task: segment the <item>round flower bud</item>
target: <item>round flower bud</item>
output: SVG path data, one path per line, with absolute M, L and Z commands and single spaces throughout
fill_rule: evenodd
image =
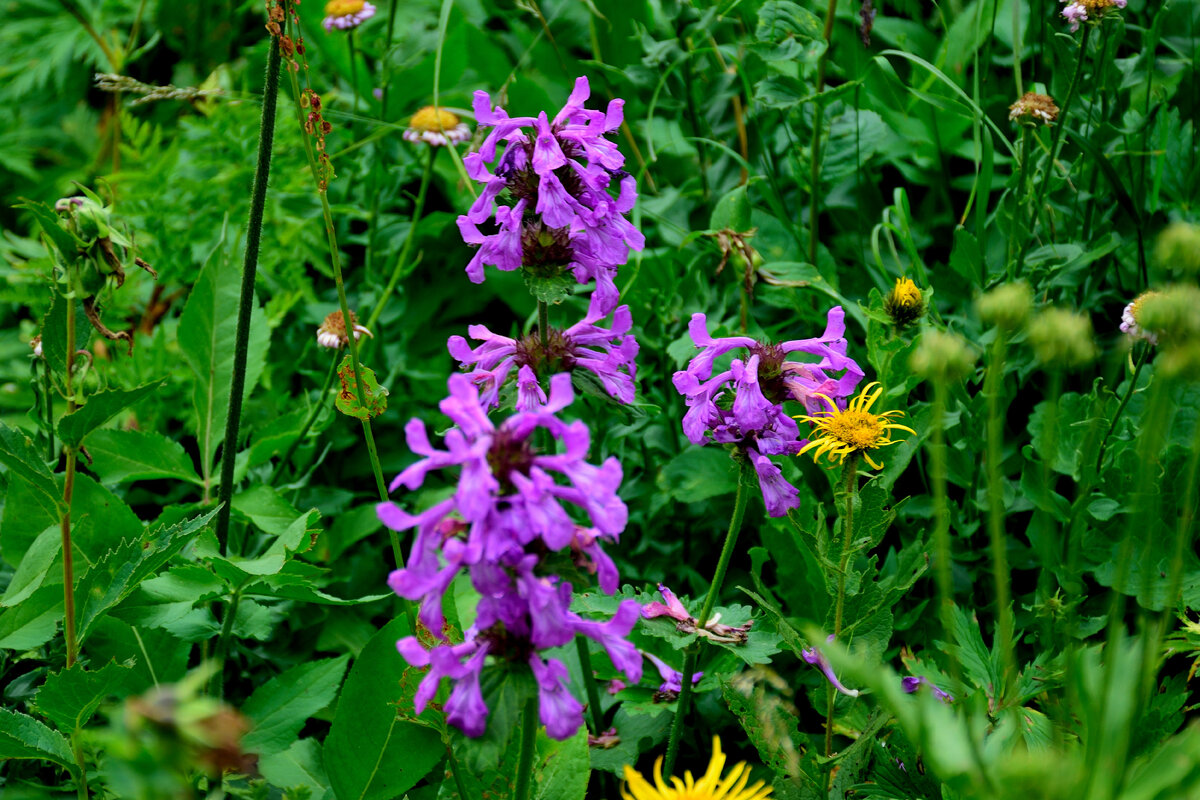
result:
M 1184 276 L 1200 276 L 1200 226 L 1184 222 L 1174 222 L 1167 226 L 1159 235 L 1155 250 L 1155 256 L 1159 265 Z
M 884 299 L 884 309 L 895 325 L 899 328 L 904 328 L 919 320 L 925 311 L 925 303 L 922 292 L 910 278 L 898 278 L 894 287 Z
M 979 297 L 976 302 L 976 308 L 984 324 L 995 326 L 1002 330 L 1011 332 L 1024 326 L 1031 312 L 1033 300 L 1032 292 L 1028 284 L 1023 281 L 1004 284 Z
M 1028 336 L 1036 357 L 1045 366 L 1065 368 L 1080 367 L 1094 360 L 1097 354 L 1090 317 L 1066 309 L 1048 308 L 1038 313 L 1029 323 Z
M 1192 340 L 1200 339 L 1200 288 L 1192 285 L 1175 285 L 1158 292 L 1149 292 L 1135 300 L 1138 309 L 1134 312 L 1138 326 L 1163 343 L 1175 346 L 1182 346 Z
M 327 316 L 317 331 L 317 340 L 319 346 L 330 349 L 337 349 L 346 346 L 349 342 L 346 325 L 341 311 L 337 310 Z M 356 341 L 364 334 L 373 338 L 371 331 L 359 324 L 355 313 L 350 311 L 350 326 Z
M 965 339 L 956 333 L 945 332 L 934 329 L 927 329 L 922 333 L 919 343 L 910 360 L 910 368 L 916 373 L 929 380 L 950 382 L 960 380 L 970 373 L 977 356 Z

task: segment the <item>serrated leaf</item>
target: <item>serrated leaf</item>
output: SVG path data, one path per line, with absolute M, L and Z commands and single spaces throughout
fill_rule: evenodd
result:
M 47 760 L 60 765 L 75 773 L 76 769 L 67 739 L 36 719 L 23 714 L 5 709 L 0 709 L 0 759 L 36 759 Z
M 262 531 L 269 534 L 279 535 L 283 533 L 301 516 L 299 511 L 270 486 L 259 484 L 234 496 L 232 502 L 233 509 L 247 516 Z
M 398 704 L 405 700 L 410 704 L 417 684 L 403 685 L 400 679 L 407 665 L 396 651 L 395 642 L 408 634 L 407 620 L 400 618 L 385 626 L 367 644 L 351 669 L 342 690 L 332 726 L 324 744 L 323 754 L 331 786 L 336 796 L 361 800 L 389 800 L 401 796 L 421 779 L 445 755 L 441 739 L 435 731 L 400 718 Z
M 12 477 L 21 480 L 40 497 L 43 504 L 57 508 L 61 507 L 61 493 L 49 469 L 38 453 L 31 439 L 21 431 L 0 421 L 0 462 L 8 468 Z
M 70 733 L 86 724 L 103 701 L 110 696 L 121 698 L 127 695 L 129 682 L 133 675 L 132 668 L 113 661 L 98 670 L 88 671 L 78 664 L 57 673 L 50 673 L 36 696 L 35 704 L 38 712 L 52 721 L 60 731 Z
M 363 397 L 366 406 L 359 403 L 357 383 L 351 357 L 348 353 L 338 368 L 338 376 L 341 387 L 335 399 L 335 406 L 343 414 L 360 419 L 367 419 L 379 416 L 386 410 L 388 391 L 379 385 L 373 370 L 361 364 Z
M 522 273 L 526 287 L 536 300 L 552 305 L 558 305 L 572 295 L 576 282 L 573 276 L 568 270 L 553 276 L 540 276 L 528 269 L 523 269 Z
M 121 412 L 161 388 L 166 381 L 159 381 L 129 390 L 114 390 L 102 392 L 89 396 L 87 402 L 72 413 L 61 417 L 57 427 L 59 436 L 67 446 L 75 447 L 81 444 L 87 435 L 103 425 Z
M 126 504 L 85 474 L 76 474 L 72 503 L 73 510 L 71 531 L 73 547 L 88 562 L 98 559 L 123 538 L 141 537 L 145 526 Z M 17 481 L 10 485 L 3 521 L 0 525 L 0 541 L 5 559 L 15 564 L 20 562 L 27 550 L 46 529 L 61 524 L 61 514 L 57 504 L 22 481 Z M 57 495 L 61 497 L 63 475 L 54 475 Z
M 176 479 L 199 485 L 203 483 L 188 455 L 181 444 L 159 434 L 147 431 L 97 430 L 88 439 L 88 451 L 93 459 L 91 468 L 105 485 L 145 479 Z
M 178 340 L 180 351 L 196 377 L 192 397 L 196 417 L 196 429 L 200 453 L 200 471 L 206 485 L 212 485 L 215 454 L 224 437 L 232 377 L 236 331 L 234 323 L 239 302 L 241 278 L 240 270 L 226 252 L 224 237 L 209 256 L 193 288 L 179 321 Z M 255 299 L 251 316 L 245 379 L 245 395 L 250 395 L 264 367 L 269 341 L 269 332 L 263 312 Z
M 329 786 L 322 758 L 320 742 L 311 738 L 296 740 L 285 752 L 262 756 L 259 760 L 258 767 L 262 775 L 273 786 L 284 789 L 307 788 L 311 793 L 311 800 L 323 800 L 329 792 Z
M 61 585 L 43 586 L 17 605 L 0 612 L 0 648 L 22 651 L 41 646 L 55 636 L 58 622 L 63 616 L 64 593 Z
M 593 770 L 603 770 L 622 777 L 625 765 L 636 764 L 641 754 L 654 749 L 666 740 L 673 715 L 664 711 L 658 715 L 642 714 L 629 714 L 622 705 L 618 709 L 612 721 L 620 741 L 615 747 L 607 749 L 593 748 L 591 752 L 591 765 Z
M 332 703 L 336 696 L 347 667 L 349 656 L 303 663 L 275 677 L 255 690 L 240 710 L 253 721 L 255 727 L 242 738 L 242 748 L 264 755 L 280 753 L 291 747 L 306 720 Z
M 56 248 L 67 261 L 72 261 L 79 256 L 83 242 L 63 227 L 57 213 L 44 203 L 30 200 L 25 200 L 15 206 L 30 212 L 35 218 L 39 225 Z

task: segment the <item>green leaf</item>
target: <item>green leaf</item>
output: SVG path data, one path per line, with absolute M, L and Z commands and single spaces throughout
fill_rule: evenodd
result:
M 618 708 L 613 720 L 620 742 L 614 747 L 607 749 L 592 749 L 590 756 L 592 769 L 605 771 L 622 777 L 625 765 L 637 764 L 640 754 L 651 750 L 662 744 L 666 739 L 673 715 L 665 712 L 657 715 L 643 714 L 629 714 L 623 706 Z
M 175 479 L 199 485 L 203 483 L 196 471 L 191 459 L 181 444 L 159 434 L 147 431 L 126 431 L 106 429 L 94 432 L 88 439 L 88 452 L 93 458 L 92 469 L 105 485 L 145 479 Z
M 320 743 L 311 737 L 295 741 L 285 752 L 265 755 L 259 759 L 258 768 L 262 775 L 273 786 L 284 789 L 307 788 L 311 793 L 312 800 L 323 800 L 329 792 L 329 783 L 323 763 Z
M 726 703 L 745 731 L 749 742 L 754 745 L 763 763 L 779 775 L 796 775 L 801 768 L 799 754 L 808 748 L 807 737 L 799 729 L 799 722 L 795 706 L 767 681 L 749 672 L 744 675 L 724 677 L 721 681 L 721 692 Z
M 71 532 L 74 549 L 87 563 L 98 559 L 123 538 L 141 537 L 145 526 L 125 503 L 84 474 L 76 474 L 72 505 L 74 509 Z M 19 563 L 30 546 L 48 527 L 61 525 L 60 508 L 53 499 L 34 491 L 27 482 L 17 481 L 10 485 L 5 514 L 0 527 L 0 539 L 5 559 L 14 564 Z M 56 496 L 61 496 L 62 474 L 55 476 Z
M 559 305 L 572 295 L 576 282 L 571 272 L 564 271 L 552 276 L 545 276 L 537 275 L 532 269 L 521 269 L 522 275 L 527 289 L 536 300 L 552 305 Z
M 113 661 L 98 670 L 88 671 L 78 664 L 57 673 L 50 673 L 36 696 L 35 704 L 38 712 L 52 721 L 60 731 L 70 733 L 83 726 L 90 720 L 102 701 L 111 696 L 122 698 L 127 695 L 133 672 L 131 667 Z
M 215 454 L 224 437 L 232 377 L 236 331 L 234 321 L 239 302 L 241 277 L 240 270 L 229 256 L 222 239 L 207 260 L 192 290 L 178 324 L 178 340 L 181 353 L 195 375 L 192 399 L 196 415 L 196 429 L 200 453 L 200 470 L 206 486 L 216 481 L 213 473 Z M 263 369 L 269 344 L 269 331 L 261 308 L 253 301 L 245 378 L 245 395 L 249 395 L 256 384 Z
M 79 256 L 84 243 L 62 226 L 58 214 L 45 203 L 27 200 L 15 205 L 30 212 L 56 248 L 67 261 L 72 261 Z
M 434 730 L 400 718 L 398 705 L 403 701 L 411 704 L 417 681 L 400 682 L 407 665 L 396 650 L 395 642 L 409 633 L 406 620 L 400 618 L 385 626 L 368 643 L 351 669 L 342 690 L 331 729 L 324 743 L 324 758 L 331 786 L 337 797 L 361 800 L 391 800 L 402 795 L 428 773 L 444 756 L 441 738 Z
M 820 20 L 809 10 L 790 0 L 767 0 L 759 10 L 755 38 L 761 42 L 777 42 L 787 38 L 795 38 L 806 41 L 823 37 L 823 30 Z
M 379 385 L 373 370 L 361 364 L 363 396 L 366 403 L 365 407 L 360 404 L 354 369 L 351 357 L 348 353 L 338 368 L 338 376 L 341 387 L 335 399 L 335 406 L 341 413 L 360 419 L 367 419 L 379 416 L 386 410 L 388 391 Z
M 661 489 L 682 503 L 694 503 L 736 491 L 738 471 L 728 451 L 721 447 L 711 446 L 705 447 L 693 446 L 686 449 L 664 466 L 658 480 Z
M 79 446 L 87 435 L 104 424 L 125 409 L 160 389 L 164 385 L 165 380 L 141 386 L 130 390 L 116 390 L 101 392 L 90 396 L 85 404 L 74 412 L 61 418 L 58 424 L 58 434 L 65 444 L 72 447 Z
M 279 535 L 285 532 L 301 515 L 299 511 L 269 486 L 259 484 L 234 496 L 232 500 L 232 508 L 250 518 L 254 525 L 265 533 Z
M 543 729 L 539 729 L 536 745 L 533 792 L 535 800 L 584 800 L 591 769 L 589 755 L 587 727 L 583 726 L 574 736 L 561 742 L 550 739 Z
M 242 738 L 242 748 L 264 755 L 279 754 L 291 747 L 307 719 L 331 704 L 335 698 L 348 664 L 348 656 L 303 663 L 275 677 L 255 690 L 240 710 L 254 722 L 254 728 Z
M 62 549 L 61 527 L 57 526 L 50 526 L 38 536 L 18 564 L 16 571 L 3 595 L 0 599 L 0 607 L 8 607 L 15 606 L 39 588 Z
M 55 636 L 58 621 L 63 617 L 64 594 L 62 585 L 43 586 L 16 606 L 0 612 L 0 649 L 23 651 L 41 646 Z
M 728 229 L 738 232 L 747 232 L 751 227 L 751 208 L 745 185 L 740 185 L 720 198 L 711 214 L 709 228 L 714 231 Z
M 37 451 L 32 440 L 21 431 L 0 421 L 0 462 L 8 468 L 11 475 L 24 483 L 39 496 L 39 500 L 43 505 L 59 509 L 61 501 L 61 494 L 51 472 Z
M 0 709 L 0 759 L 34 759 L 47 760 L 58 764 L 74 772 L 76 768 L 67 739 L 44 724 L 29 716 L 5 709 Z
M 56 291 L 53 295 L 51 307 L 42 320 L 41 330 L 43 355 L 46 363 L 60 380 L 64 380 L 68 361 L 67 324 L 67 306 L 68 300 Z M 75 335 L 75 351 L 86 350 L 93 330 L 84 310 L 81 300 L 73 300 L 76 306 L 74 319 Z

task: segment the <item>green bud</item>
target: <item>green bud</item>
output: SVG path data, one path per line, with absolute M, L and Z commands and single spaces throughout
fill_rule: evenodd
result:
M 922 333 L 917 347 L 910 359 L 910 368 L 917 374 L 928 380 L 951 382 L 962 379 L 971 372 L 977 356 L 964 338 L 958 334 L 931 329 L 927 329 Z
M 912 280 L 908 278 L 898 278 L 895 285 L 884 300 L 884 309 L 897 328 L 904 328 L 918 321 L 925 311 L 925 301 L 922 293 Z
M 1174 222 L 1167 226 L 1159 235 L 1155 250 L 1156 261 L 1162 267 L 1184 276 L 1200 276 L 1200 226 L 1184 222 Z
M 1081 367 L 1095 359 L 1097 354 L 1090 318 L 1067 309 L 1047 308 L 1038 313 L 1029 323 L 1028 338 L 1037 359 L 1043 366 L 1063 368 Z
M 976 302 L 977 311 L 985 324 L 997 327 L 1007 332 L 1018 330 L 1025 325 L 1032 310 L 1033 297 L 1029 285 L 1023 281 L 1004 284 L 979 297 Z

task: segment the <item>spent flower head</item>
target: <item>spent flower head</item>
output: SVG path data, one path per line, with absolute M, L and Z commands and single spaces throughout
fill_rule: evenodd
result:
M 1045 366 L 1057 368 L 1076 368 L 1086 365 L 1095 359 L 1097 351 L 1094 341 L 1091 321 L 1087 315 L 1060 308 L 1046 308 L 1039 312 L 1031 321 L 1028 328 L 1028 338 L 1037 359 Z
M 413 143 L 424 142 L 432 146 L 446 146 L 462 143 L 471 137 L 471 129 L 454 114 L 445 108 L 430 106 L 426 106 L 418 111 L 410 118 L 409 125 L 403 133 L 403 139 Z
M 364 0 L 329 0 L 325 5 L 325 17 L 322 22 L 326 31 L 331 31 L 335 28 L 342 30 L 350 30 L 357 27 L 375 15 L 377 8 Z
M 1039 122 L 1048 125 L 1056 121 L 1060 110 L 1049 95 L 1032 92 L 1027 92 L 1011 105 L 1009 116 L 1010 120 L 1032 124 Z
M 320 347 L 331 349 L 339 349 L 349 344 L 349 336 L 344 316 L 340 310 L 336 310 L 327 316 L 317 330 L 317 342 Z M 350 311 L 350 330 L 357 342 L 364 334 L 373 339 L 371 332 L 365 327 L 359 324 L 355 312 Z
M 1143 327 L 1139 322 L 1142 306 L 1148 298 L 1156 296 L 1160 293 L 1156 291 L 1147 291 L 1138 296 L 1123 308 L 1120 330 L 1136 340 L 1140 339 L 1148 342 L 1152 345 L 1157 344 L 1157 334 Z
M 879 383 L 873 382 L 863 388 L 860 394 L 850 401 L 844 410 L 827 397 L 821 396 L 829 408 L 820 416 L 802 416 L 797 418 L 814 426 L 814 435 L 799 453 L 815 450 L 814 459 L 819 462 L 823 455 L 831 462 L 843 463 L 847 456 L 860 455 L 875 469 L 883 468 L 871 458 L 870 451 L 897 443 L 891 436 L 891 430 L 904 430 L 915 435 L 916 431 L 893 420 L 904 415 L 899 409 L 875 414 L 870 409 L 883 391 Z
M 896 284 L 884 299 L 884 309 L 894 324 L 899 328 L 904 328 L 911 325 L 921 318 L 925 312 L 926 308 L 925 300 L 921 291 L 911 279 L 905 277 L 896 279 Z
M 1081 23 L 1089 20 L 1098 23 L 1113 9 L 1125 9 L 1128 0 L 1059 0 L 1067 4 L 1061 13 L 1062 17 L 1071 23 L 1070 32 L 1078 31 Z
M 727 758 L 721 750 L 719 737 L 714 736 L 712 757 L 704 775 L 695 780 L 689 771 L 683 779 L 670 776 L 671 785 L 667 784 L 662 775 L 663 757 L 659 757 L 655 763 L 653 785 L 631 766 L 626 765 L 624 769 L 625 784 L 621 789 L 622 800 L 763 800 L 771 794 L 772 788 L 759 781 L 747 787 L 751 773 L 744 762 L 733 766 L 727 775 L 722 776 Z

